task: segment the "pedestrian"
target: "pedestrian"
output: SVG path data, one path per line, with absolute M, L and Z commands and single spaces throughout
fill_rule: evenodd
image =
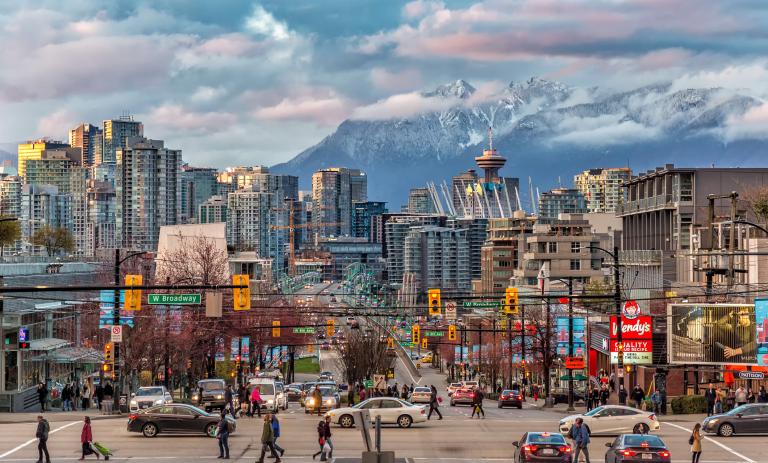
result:
M 231 424 L 227 421 L 227 415 L 226 411 L 222 411 L 220 415 L 220 419 L 217 426 L 217 432 L 216 436 L 218 441 L 219 451 L 219 459 L 230 459 L 230 454 L 228 442 Z
M 92 447 L 93 439 L 92 433 L 91 422 L 90 418 L 87 415 L 84 419 L 84 424 L 81 433 L 81 440 L 82 454 L 80 460 L 84 460 L 86 455 L 95 454 L 98 460 L 100 457 L 99 453 L 94 451 Z
M 409 395 L 409 391 L 408 386 L 404 384 L 402 388 L 401 397 L 402 400 L 407 400 Z
M 696 423 L 692 431 L 692 433 L 689 439 L 689 444 L 691 444 L 692 463 L 698 463 L 702 452 L 702 437 L 700 429 L 702 424 Z
M 755 403 L 756 396 L 751 388 L 748 389 L 747 399 L 747 403 L 751 403 L 749 404 Z
M 707 416 L 711 416 L 714 412 L 715 404 L 717 397 L 717 393 L 712 383 L 709 383 L 708 387 L 704 394 L 705 399 L 707 404 Z
M 77 410 L 78 403 L 80 402 L 81 392 L 79 381 L 75 381 L 73 384 L 73 399 L 72 406 L 73 410 Z
M 82 399 L 82 403 L 81 405 L 83 410 L 88 410 L 90 407 L 91 397 L 91 393 L 92 391 L 88 384 L 84 384 L 83 388 Z
M 594 386 L 592 390 L 591 396 L 593 407 L 595 408 L 599 405 L 600 401 L 600 394 L 597 386 Z
M 538 401 L 539 393 L 539 389 L 538 385 L 533 385 L 533 398 L 534 402 L 536 402 Z
M 277 441 L 280 436 L 280 424 L 278 419 L 276 415 L 272 415 L 271 421 L 273 430 L 273 445 L 277 452 L 279 452 L 281 457 L 285 454 L 285 450 L 277 444 Z
M 359 392 L 359 396 L 360 402 L 366 400 L 366 390 L 364 386 L 361 386 Z
M 37 388 L 38 400 L 41 408 L 41 412 L 46 412 L 46 407 L 48 391 L 47 386 L 43 383 L 39 383 Z
M 653 407 L 653 411 L 656 415 L 660 415 L 661 401 L 661 396 L 658 390 L 654 390 L 654 391 L 651 396 L 651 400 Z
M 615 376 L 615 372 L 612 372 L 610 375 L 609 380 L 609 384 L 611 392 L 615 392 L 616 388 L 615 386 L 616 384 Z
M 725 395 L 725 394 L 719 386 L 716 390 L 716 395 L 714 407 L 714 414 L 719 414 L 723 413 L 723 402 Z
M 258 385 L 254 385 L 250 398 L 252 409 L 250 416 L 253 417 L 254 411 L 261 417 L 261 409 L 260 405 L 262 400 L 260 394 L 260 389 Z
M 103 387 L 100 382 L 95 388 L 95 392 L 96 402 L 97 403 L 93 405 L 98 409 L 102 410 L 102 404 L 104 397 L 104 392 Z
M 312 396 L 317 407 L 317 415 L 319 416 L 321 415 L 322 403 L 322 392 L 321 392 L 319 387 L 315 387 L 313 391 Z
M 484 395 L 481 389 L 479 388 L 474 391 L 473 404 L 472 419 L 476 412 L 479 420 L 482 413 L 482 419 L 486 418 L 485 417 L 484 411 L 482 407 L 483 403 Z
M 610 393 L 607 385 L 603 384 L 600 391 L 600 404 L 604 406 L 605 405 L 607 405 L 608 400 Z
M 47 447 L 47 442 L 50 429 L 49 423 L 42 415 L 38 415 L 38 424 L 36 432 L 36 437 L 38 440 L 38 449 L 39 457 L 37 461 L 39 463 L 43 463 L 43 454 L 45 454 L 45 463 L 49 463 L 51 462 L 49 454 Z
M 325 439 L 326 431 L 325 420 L 320 420 L 317 426 L 318 439 L 318 443 L 320 448 L 319 451 L 313 454 L 313 460 L 320 455 L 321 457 L 321 461 L 326 461 L 328 456 L 324 453 L 325 443 Z
M 619 404 L 622 405 L 626 405 L 627 397 L 627 392 L 623 384 L 622 384 L 620 385 L 619 386 L 619 395 L 618 393 L 619 399 Z
M 107 414 L 111 414 L 113 406 L 113 398 L 114 390 L 112 384 L 108 381 L 104 387 L 104 397 L 103 404 L 104 402 L 103 412 Z
M 739 386 L 734 395 L 734 399 L 737 407 L 746 404 L 747 402 L 747 393 L 743 386 Z
M 351 407 L 355 405 L 355 388 L 350 385 L 348 388 L 347 396 L 348 398 L 348 406 Z
M 227 384 L 225 391 L 224 397 L 225 401 L 225 410 L 227 406 L 232 416 L 232 417 L 236 419 L 236 413 L 233 402 L 234 397 L 231 384 Z
M 273 430 L 271 420 L 271 413 L 266 413 L 263 419 L 263 423 L 261 439 L 261 443 L 262 445 L 260 457 L 257 463 L 264 463 L 264 458 L 268 448 L 277 463 L 282 462 L 276 451 L 273 441 Z
M 766 390 L 765 386 L 760 386 L 760 387 L 757 399 L 758 403 L 768 403 L 768 393 Z
M 583 423 L 583 419 L 578 417 L 575 421 L 575 431 L 572 431 L 572 437 L 574 441 L 575 448 L 573 461 L 578 462 L 580 453 L 583 453 L 586 463 L 590 463 L 588 447 L 590 441 L 590 437 L 588 429 Z
M 431 385 L 430 389 L 431 389 L 430 401 L 429 406 L 430 408 L 427 417 L 429 421 L 433 412 L 437 413 L 439 420 L 444 419 L 439 409 L 439 402 L 437 390 L 435 386 Z
M 641 409 L 643 400 L 644 400 L 644 392 L 642 388 L 641 389 L 639 385 L 636 385 L 632 393 L 632 398 L 635 403 L 635 408 L 640 409 Z
M 63 388 L 61 393 L 62 407 L 62 411 L 71 411 L 71 392 L 70 385 L 66 384 Z

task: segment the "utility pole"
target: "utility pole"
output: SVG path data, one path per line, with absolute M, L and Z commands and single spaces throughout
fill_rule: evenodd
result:
M 573 314 L 573 278 L 568 276 L 568 282 L 569 294 L 568 298 L 569 320 L 569 334 L 568 338 L 569 346 L 569 357 L 574 358 L 574 337 Z M 568 407 L 567 411 L 575 411 L 574 404 L 574 387 L 573 370 L 568 368 L 568 378 L 569 376 L 568 385 Z
M 113 371 L 114 383 L 113 387 L 114 395 L 114 409 L 119 415 L 120 411 L 121 378 L 120 357 L 120 343 L 114 343 L 113 351 L 114 363 Z M 115 288 L 114 293 L 113 316 L 113 326 L 121 326 L 120 313 L 120 290 Z M 120 249 L 118 246 L 115 250 L 114 275 L 114 283 L 116 287 L 120 286 Z
M 737 212 L 738 192 L 734 191 L 730 194 L 731 201 L 730 218 L 731 224 L 729 228 L 729 245 L 728 268 L 728 288 L 730 289 L 734 283 L 734 261 L 736 258 L 735 254 L 736 246 L 736 226 L 735 222 L 737 218 L 736 216 Z
M 618 246 L 614 246 L 613 249 L 614 288 L 615 311 L 617 331 L 617 374 L 620 387 L 624 385 L 623 358 L 623 345 L 622 336 L 623 332 L 622 323 L 621 291 L 619 261 L 619 250 Z

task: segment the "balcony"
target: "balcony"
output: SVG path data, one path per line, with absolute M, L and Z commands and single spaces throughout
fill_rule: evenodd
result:
M 673 209 L 677 207 L 677 203 L 672 200 L 672 195 L 667 194 L 627 202 L 617 206 L 616 211 L 617 216 L 627 215 L 635 213 L 663 209 Z

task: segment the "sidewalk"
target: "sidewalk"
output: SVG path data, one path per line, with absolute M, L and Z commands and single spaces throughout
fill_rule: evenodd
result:
M 102 415 L 99 410 L 94 408 L 84 411 L 85 410 L 61 412 L 63 411 L 47 411 L 42 414 L 49 422 L 69 422 L 82 420 L 84 416 L 88 416 L 93 420 L 116 419 L 127 419 L 127 414 L 117 415 Z M 0 424 L 27 423 L 32 422 L 36 422 L 38 417 L 42 413 L 36 412 L 25 412 L 23 413 L 0 413 Z

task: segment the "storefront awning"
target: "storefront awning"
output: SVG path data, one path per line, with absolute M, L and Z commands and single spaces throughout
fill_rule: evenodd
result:
M 42 338 L 44 339 L 32 340 L 30 343 L 30 351 L 43 351 L 47 352 L 53 350 L 68 346 L 70 342 L 66 340 L 57 338 Z
M 66 363 L 89 364 L 93 364 L 102 363 L 104 359 L 103 354 L 95 349 L 82 347 L 64 347 L 48 354 L 48 358 L 55 363 Z

